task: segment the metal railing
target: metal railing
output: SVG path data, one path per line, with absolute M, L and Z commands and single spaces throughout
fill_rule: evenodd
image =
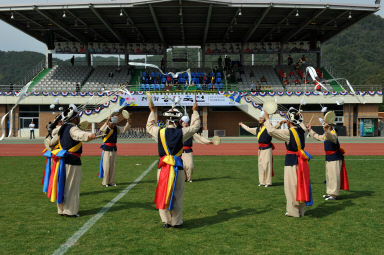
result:
M 32 68 L 27 72 L 23 79 L 15 83 L 15 84 L 20 85 L 26 85 L 29 81 L 33 80 L 36 76 L 37 75 L 46 68 L 46 60 L 44 59 L 38 63 Z

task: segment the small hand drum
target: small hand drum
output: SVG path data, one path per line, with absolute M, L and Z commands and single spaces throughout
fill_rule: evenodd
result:
M 130 115 L 128 111 L 124 110 L 122 111 L 122 115 L 125 119 L 129 119 Z
M 336 117 L 335 113 L 334 111 L 330 111 L 326 113 L 324 117 L 324 121 L 328 124 L 334 124 Z
M 217 146 L 218 145 L 221 143 L 221 138 L 218 136 L 214 136 L 212 139 L 212 143 Z
M 270 115 L 275 113 L 276 112 L 278 107 L 276 102 L 272 101 L 266 101 L 265 103 L 264 101 L 263 108 L 264 112 L 265 112 Z

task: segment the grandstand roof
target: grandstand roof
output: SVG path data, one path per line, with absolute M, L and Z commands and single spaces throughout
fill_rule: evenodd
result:
M 132 0 L 128 1 L 113 1 L 106 3 L 77 3 L 0 6 L 0 19 L 42 42 L 47 43 L 53 32 L 55 41 L 133 43 L 147 42 L 156 43 L 162 43 L 168 46 L 175 45 L 204 45 L 204 43 L 235 42 L 251 42 L 270 41 L 281 42 L 313 40 L 324 42 L 365 17 L 379 10 L 379 4 L 366 4 L 358 5 L 276 1 L 222 0 L 151 0 L 145 1 Z

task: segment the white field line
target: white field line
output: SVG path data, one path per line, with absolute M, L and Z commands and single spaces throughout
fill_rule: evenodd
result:
M 150 172 L 157 162 L 157 160 L 155 160 L 135 181 L 128 186 L 122 191 L 113 199 L 109 202 L 94 216 L 90 219 L 76 232 L 63 244 L 56 250 L 53 253 L 53 255 L 61 255 L 65 253 L 68 249 L 75 245 L 78 240 L 108 211 L 113 205 L 123 197 L 137 184 Z

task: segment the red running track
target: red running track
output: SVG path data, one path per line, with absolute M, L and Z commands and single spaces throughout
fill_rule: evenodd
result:
M 194 151 L 194 155 L 257 155 L 258 144 L 254 143 L 226 143 L 218 146 L 195 144 L 193 147 Z M 0 156 L 42 156 L 42 151 L 45 147 L 41 144 L 0 144 Z M 150 156 L 157 155 L 157 144 L 151 143 L 140 143 L 138 144 L 128 143 L 118 144 L 118 155 L 143 156 Z M 341 145 L 346 151 L 346 155 L 384 155 L 384 143 L 346 143 Z M 99 156 L 101 153 L 100 144 L 84 144 L 83 149 L 83 156 Z M 312 155 L 324 155 L 323 147 L 323 143 L 307 143 L 305 149 Z M 285 144 L 279 143 L 275 145 L 274 155 L 285 155 Z

